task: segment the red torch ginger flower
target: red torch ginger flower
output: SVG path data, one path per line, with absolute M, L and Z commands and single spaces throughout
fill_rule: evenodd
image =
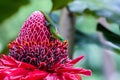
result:
M 50 26 L 46 24 L 46 19 L 42 12 L 38 11 L 35 11 L 25 22 L 18 36 L 14 41 L 9 43 L 9 50 L 10 54 L 9 56 L 3 55 L 2 56 L 0 59 L 0 80 L 82 80 L 80 75 L 78 74 L 82 74 L 88 76 L 92 75 L 90 70 L 86 70 L 82 68 L 73 68 L 74 63 L 75 64 L 82 59 L 83 59 L 84 56 L 81 56 L 73 60 L 70 60 L 68 57 L 67 45 L 67 41 L 62 42 L 58 39 L 53 38 L 50 30 Z

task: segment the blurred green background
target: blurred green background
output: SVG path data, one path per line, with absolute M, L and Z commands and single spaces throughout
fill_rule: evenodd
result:
M 2 1 L 2 0 L 0 2 L 0 53 L 3 54 L 8 54 L 9 52 L 8 47 L 8 43 L 16 38 L 18 34 L 20 29 L 24 22 L 28 17 L 31 13 L 37 10 L 41 10 L 49 14 L 49 15 L 59 29 L 59 31 L 63 33 L 61 34 L 64 38 L 69 40 L 69 50 L 70 58 L 75 58 L 81 55 L 85 55 L 86 56 L 84 60 L 74 66 L 81 67 L 83 67 L 87 69 L 91 69 L 93 73 L 91 77 L 84 77 L 83 75 L 83 80 L 119 80 L 120 78 L 120 0 L 6 0 Z

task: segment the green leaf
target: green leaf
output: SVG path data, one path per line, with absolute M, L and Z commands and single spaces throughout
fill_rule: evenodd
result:
M 91 35 L 85 34 L 77 30 L 76 31 L 75 39 L 76 45 L 82 46 L 90 44 L 95 44 L 102 48 L 112 49 L 115 53 L 120 54 L 120 45 L 116 45 L 108 41 L 107 41 L 104 43 L 101 42 L 98 35 L 97 34 Z
M 51 11 L 57 10 L 62 8 L 66 6 L 67 5 L 69 5 L 67 4 L 73 1 L 74 0 L 52 0 L 53 6 Z
M 118 54 L 120 54 L 120 48 L 118 49 L 114 48 L 113 50 Z
M 111 42 L 106 42 L 106 44 L 103 45 L 108 46 L 113 49 L 116 53 L 120 54 L 120 35 L 117 34 L 111 31 L 102 25 L 102 24 L 99 23 L 97 26 L 97 29 L 98 31 L 102 32 L 105 38 L 106 38 L 107 40 Z M 111 43 L 112 42 L 112 43 Z
M 0 23 L 4 20 L 9 17 L 13 14 L 18 11 L 19 7 L 21 7 L 21 6 L 29 3 L 29 0 L 0 0 Z
M 101 16 L 105 17 L 110 21 L 115 22 L 119 24 L 120 24 L 120 8 L 119 4 L 120 6 L 120 1 L 118 0 L 113 0 L 115 1 L 111 0 L 101 0 L 103 1 L 99 0 L 76 0 L 70 4 L 69 7 L 72 12 L 75 12 L 80 14 L 85 13 L 94 14 L 94 17 L 96 15 L 97 16 Z
M 120 47 L 120 35 L 117 34 L 111 31 L 105 27 L 101 24 L 98 24 L 97 26 L 97 30 L 102 32 L 106 39 L 111 42 L 119 45 Z
M 113 23 L 109 23 L 109 27 L 107 27 L 109 30 L 119 35 L 120 35 L 120 28 L 119 24 Z
M 92 34 L 96 33 L 97 19 L 92 15 L 88 14 L 84 14 L 80 16 L 78 16 L 76 17 L 77 21 L 76 19 L 76 29 L 84 33 L 88 34 Z M 89 29 L 89 30 L 88 31 L 88 29 Z

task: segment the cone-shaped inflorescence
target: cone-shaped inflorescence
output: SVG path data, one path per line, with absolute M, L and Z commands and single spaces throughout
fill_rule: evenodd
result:
M 10 55 L 11 56 L 19 61 L 21 61 L 29 63 L 39 68 L 40 69 L 48 71 L 55 71 L 54 67 L 58 66 L 57 67 L 56 69 L 59 68 L 64 65 L 64 63 L 70 62 L 68 60 L 67 47 L 67 43 L 66 41 L 62 42 L 60 40 L 53 38 L 51 33 L 50 30 L 50 26 L 46 24 L 46 19 L 42 13 L 43 12 L 36 11 L 26 20 L 18 36 L 13 42 L 9 43 L 9 47 Z M 61 65 L 58 65 L 59 64 Z

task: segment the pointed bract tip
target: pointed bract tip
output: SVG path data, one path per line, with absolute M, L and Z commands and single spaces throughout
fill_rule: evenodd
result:
M 75 64 L 84 58 L 86 56 L 82 55 L 84 56 L 79 56 L 79 57 L 74 59 L 69 63 L 72 64 L 74 65 Z

